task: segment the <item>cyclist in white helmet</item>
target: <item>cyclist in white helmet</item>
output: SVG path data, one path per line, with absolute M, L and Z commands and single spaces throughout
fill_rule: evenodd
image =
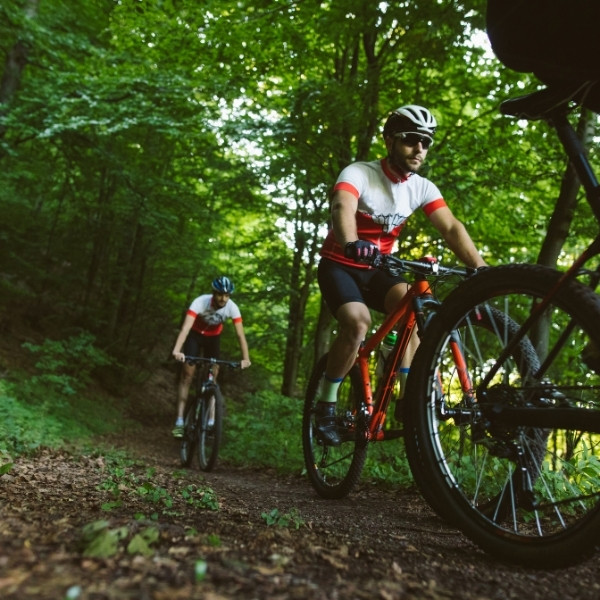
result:
M 233 322 L 242 355 L 242 359 L 240 364 L 242 369 L 250 366 L 249 352 L 239 308 L 230 298 L 234 290 L 234 285 L 228 277 L 221 276 L 214 279 L 212 283 L 212 293 L 199 296 L 191 303 L 176 341 L 172 353 L 174 358 L 182 363 L 178 387 L 177 419 L 172 433 L 174 437 L 183 437 L 183 421 L 185 405 L 194 375 L 196 366 L 185 363 L 185 355 L 192 356 L 203 356 L 207 358 L 220 358 L 220 338 L 225 320 L 230 318 Z M 213 372 L 216 379 L 218 372 L 218 365 L 214 365 Z
M 473 269 L 486 265 L 462 223 L 453 216 L 436 185 L 417 174 L 433 142 L 437 126 L 436 120 L 429 110 L 421 106 L 407 105 L 394 110 L 385 122 L 383 133 L 387 154 L 385 158 L 370 162 L 356 162 L 343 169 L 336 182 L 331 201 L 331 228 L 322 247 L 318 273 L 321 292 L 332 313 L 338 321 L 338 333 L 331 346 L 324 379 L 319 387 L 317 433 L 325 443 L 336 445 L 340 443 L 335 424 L 335 405 L 338 386 L 353 364 L 357 352 L 371 325 L 370 308 L 386 313 L 396 306 L 409 288 L 403 277 L 393 277 L 363 262 L 380 253 L 389 254 L 408 217 L 418 209 L 422 209 L 460 261 Z M 418 340 L 415 335 L 401 368 L 401 381 L 406 378 Z

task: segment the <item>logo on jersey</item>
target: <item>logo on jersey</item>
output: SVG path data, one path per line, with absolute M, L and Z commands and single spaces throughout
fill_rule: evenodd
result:
M 210 326 L 215 326 L 223 323 L 225 319 L 223 315 L 217 312 L 210 310 L 199 315 L 204 322 L 205 323 Z
M 380 214 L 379 215 L 375 214 L 372 215 L 372 219 L 375 224 L 381 225 L 383 232 L 388 234 L 401 225 L 406 221 L 407 217 L 401 215 L 396 213 L 397 214 L 390 214 L 386 215 Z

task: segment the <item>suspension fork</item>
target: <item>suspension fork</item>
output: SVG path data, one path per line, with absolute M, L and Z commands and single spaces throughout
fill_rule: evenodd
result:
M 463 393 L 472 396 L 473 394 L 473 389 L 472 382 L 469 375 L 468 370 L 461 343 L 460 336 L 457 330 L 453 330 L 450 335 L 450 339 L 449 343 L 451 352 Z

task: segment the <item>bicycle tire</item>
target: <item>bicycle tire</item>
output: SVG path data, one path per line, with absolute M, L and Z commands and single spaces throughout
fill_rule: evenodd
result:
M 218 386 L 210 386 L 203 394 L 201 400 L 201 408 L 198 421 L 197 434 L 197 456 L 200 469 L 207 472 L 213 469 L 217 460 L 222 436 L 224 412 L 224 402 L 222 394 Z M 214 404 L 214 423 L 210 425 L 209 420 L 211 414 L 211 404 Z
M 508 323 L 522 324 L 532 310 L 557 283 L 562 274 L 538 265 L 510 265 L 485 270 L 458 286 L 447 298 L 429 326 L 414 359 L 407 388 L 408 403 L 405 422 L 405 448 L 418 485 L 434 509 L 489 554 L 504 561 L 531 567 L 560 568 L 583 560 L 597 550 L 600 538 L 600 433 L 590 432 L 598 421 L 600 375 L 583 364 L 584 347 L 600 344 L 597 325 L 600 319 L 600 298 L 589 288 L 577 281 L 571 281 L 558 291 L 545 313 L 549 325 L 544 343 L 535 343 L 539 361 L 520 362 L 518 346 L 507 356 L 488 386 L 477 389 L 501 356 L 512 333 L 508 330 L 485 335 L 485 327 L 468 340 L 465 334 L 463 348 L 475 394 L 467 394 L 452 384 L 453 376 L 447 356 L 449 335 L 458 328 L 472 335 L 470 324 L 489 308 L 505 313 Z M 501 416 L 506 408 L 521 416 L 525 409 L 530 412 L 529 421 L 507 420 Z M 555 355 L 551 352 L 562 336 L 567 338 Z M 440 378 L 443 383 L 443 396 L 435 392 Z M 563 422 L 562 415 L 569 413 L 569 419 Z
M 337 411 L 338 433 L 342 441 L 338 447 L 325 444 L 317 437 L 315 419 L 316 393 L 327 363 L 327 353 L 317 363 L 310 378 L 304 402 L 302 427 L 302 437 L 305 466 L 310 483 L 319 495 L 328 499 L 339 499 L 348 495 L 359 481 L 367 455 L 367 422 L 366 407 L 360 375 L 356 366 L 352 368 L 341 384 L 338 392 Z
M 180 444 L 180 459 L 182 466 L 189 467 L 192 462 L 197 441 L 196 428 L 196 416 L 195 416 L 197 405 L 197 403 L 195 399 L 186 404 L 184 415 L 184 432 Z

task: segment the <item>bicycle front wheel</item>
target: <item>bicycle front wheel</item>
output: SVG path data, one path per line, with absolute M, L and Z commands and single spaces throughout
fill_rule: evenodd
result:
M 323 443 L 316 433 L 315 410 L 318 386 L 324 375 L 327 359 L 327 353 L 318 362 L 311 376 L 306 393 L 303 413 L 302 436 L 305 465 L 310 482 L 319 495 L 325 498 L 334 499 L 345 497 L 358 484 L 367 454 L 367 414 L 361 379 L 357 368 L 353 367 L 339 387 L 337 402 L 337 414 L 338 434 L 343 442 L 338 446 L 333 446 Z
M 204 471 L 210 471 L 214 468 L 217 459 L 222 436 L 224 412 L 224 402 L 219 386 L 209 388 L 203 395 L 201 399 L 201 407 L 198 421 L 197 436 L 197 452 L 200 469 Z
M 599 347 L 600 298 L 591 290 L 575 280 L 560 289 L 547 309 L 518 343 L 511 343 L 517 330 L 558 281 L 561 274 L 536 265 L 511 265 L 487 270 L 462 283 L 446 300 L 428 328 L 411 367 L 405 425 L 406 451 L 417 482 L 436 512 L 448 519 L 482 548 L 500 559 L 534 567 L 559 567 L 579 561 L 594 551 L 600 538 L 600 363 L 594 372 L 585 362 L 590 349 Z M 456 364 L 457 347 L 463 364 Z
M 198 410 L 198 404 L 195 399 L 187 402 L 184 414 L 184 431 L 180 446 L 180 459 L 182 466 L 189 467 L 192 461 L 194 451 L 196 447 L 197 440 L 196 427 L 196 413 Z

